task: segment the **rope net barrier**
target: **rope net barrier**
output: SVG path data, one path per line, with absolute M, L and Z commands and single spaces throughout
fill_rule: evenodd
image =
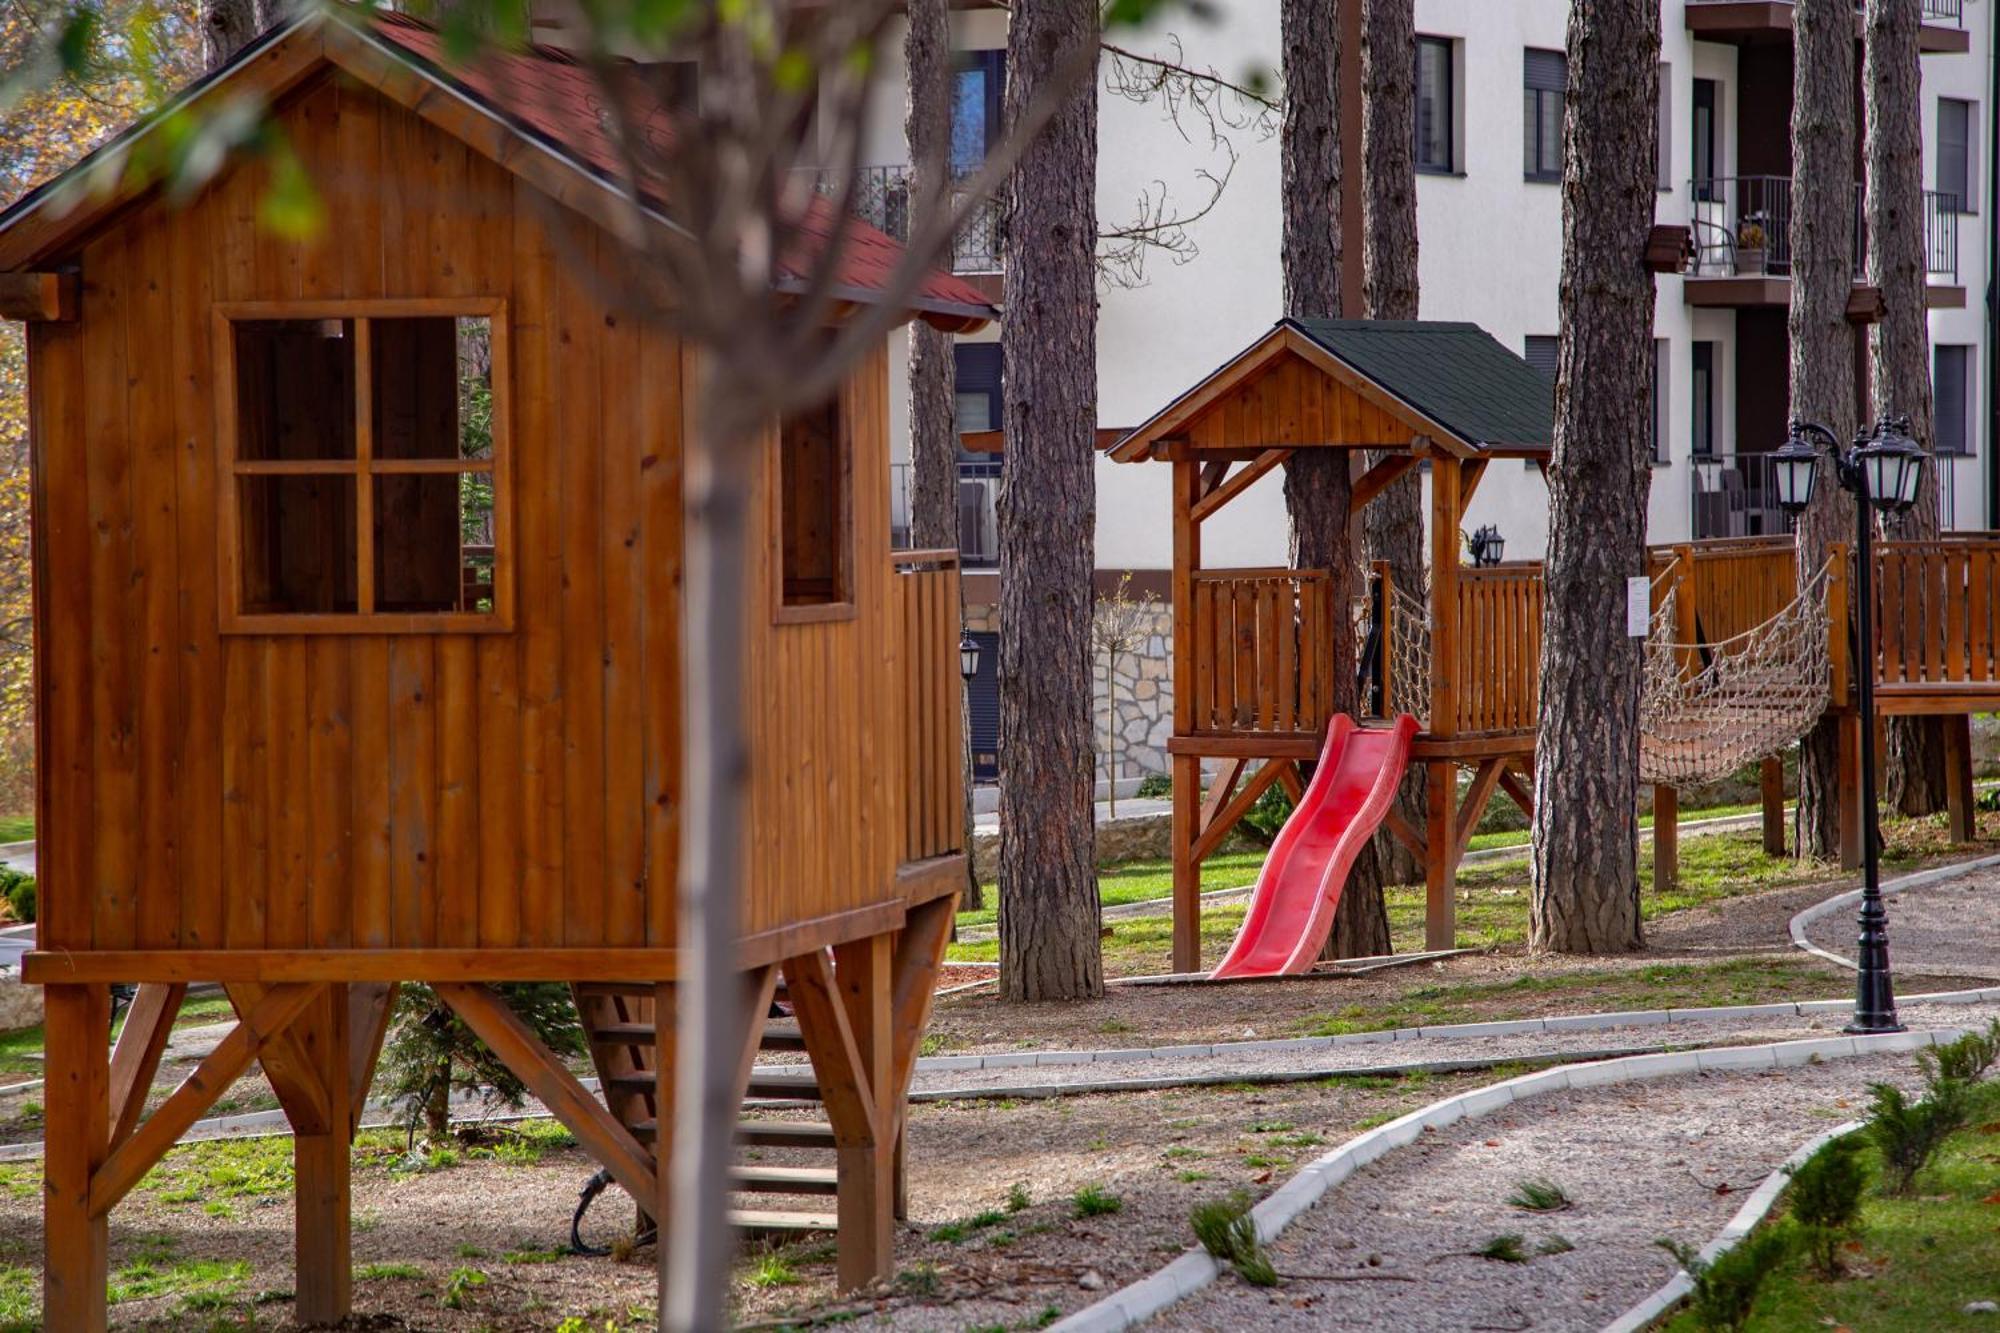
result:
M 1828 703 L 1831 676 L 1825 596 L 1831 568 L 1830 560 L 1808 581 L 1791 603 L 1762 624 L 1716 643 L 1681 643 L 1673 635 L 1678 587 L 1664 595 L 1652 616 L 1645 648 L 1640 716 L 1642 781 L 1686 788 L 1722 780 L 1747 764 L 1794 745 L 1812 729 Z M 1391 705 L 1428 723 L 1432 664 L 1429 610 L 1426 599 L 1398 587 L 1392 589 L 1390 680 Z

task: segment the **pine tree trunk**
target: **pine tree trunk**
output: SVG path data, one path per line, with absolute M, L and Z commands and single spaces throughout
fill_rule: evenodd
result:
M 439 1058 L 432 1071 L 432 1080 L 426 1092 L 423 1110 L 427 1143 L 438 1144 L 445 1142 L 450 1132 L 450 1098 L 453 1067 L 451 1058 L 447 1055 Z
M 1569 90 L 1564 130 L 1562 324 L 1557 386 L 1535 784 L 1530 945 L 1536 950 L 1599 954 L 1642 946 L 1638 885 L 1639 704 L 1643 640 L 1626 636 L 1626 580 L 1642 573 L 1650 467 L 1648 392 L 1652 363 L 1654 280 L 1641 261 L 1654 215 L 1660 8 L 1655 0 L 1575 0 L 1567 25 Z
M 1867 0 L 1865 53 L 1868 276 L 1883 298 L 1883 317 L 1873 330 L 1871 379 L 1877 416 L 1907 415 L 1913 437 L 1928 449 L 1935 441 L 1925 296 L 1927 265 L 1923 214 L 1921 80 L 1919 46 L 1920 16 L 1915 6 L 1893 0 Z M 1942 725 L 1937 718 L 1890 718 L 1886 723 L 1885 798 L 1906 815 L 1926 815 L 1943 808 L 1946 800 Z M 1926 466 L 1918 505 L 1888 525 L 1892 537 L 1911 540 L 1935 539 L 1940 530 L 1938 469 Z
M 1008 234 L 1036 238 L 1035 246 L 1015 248 L 1007 265 L 1002 343 L 1007 459 L 999 501 L 1001 641 L 999 928 L 1002 996 L 1013 1001 L 1101 996 L 1100 910 L 1094 871 L 1094 779 L 1091 627 L 1094 548 L 1097 89 L 1083 80 L 1020 159 L 1009 182 Z M 1065 52 L 1098 39 L 1095 0 L 1019 0 L 1009 27 L 1007 113 L 1012 122 L 1040 93 Z
M 1297 318 L 1336 318 L 1342 316 L 1340 211 L 1342 182 L 1339 109 L 1340 0 L 1280 0 L 1285 99 L 1282 132 L 1282 261 L 1286 315 Z M 1335 613 L 1330 646 L 1334 662 L 1334 708 L 1353 712 L 1355 648 L 1348 614 L 1354 594 L 1355 551 L 1350 523 L 1351 477 L 1348 451 L 1303 449 L 1284 464 L 1284 493 L 1290 524 L 1292 563 L 1299 569 L 1325 569 L 1332 576 Z M 1371 848 L 1364 848 L 1348 877 L 1323 956 L 1333 958 L 1381 955 L 1391 951 L 1379 864 Z
M 1364 316 L 1375 320 L 1413 320 L 1419 317 L 1419 256 L 1414 158 L 1415 31 L 1414 0 L 1361 0 L 1363 103 L 1362 149 Z M 1424 587 L 1424 531 L 1420 477 L 1414 468 L 1385 489 L 1362 513 L 1366 558 L 1371 562 L 1388 562 L 1394 585 L 1414 594 Z M 1422 860 L 1385 830 L 1376 836 L 1373 846 L 1385 883 L 1422 883 Z M 1421 766 L 1413 766 L 1400 787 L 1396 807 L 1412 828 L 1425 828 L 1426 779 Z M 1368 460 L 1371 466 L 1389 455 L 1371 451 Z
M 254 0 L 201 0 L 199 11 L 205 69 L 212 72 L 258 35 L 266 17 L 263 7 Z
M 1800 0 L 1794 7 L 1794 60 L 1791 303 L 1789 317 L 1791 414 L 1826 426 L 1843 442 L 1852 434 L 1855 398 L 1853 333 L 1845 313 L 1853 281 L 1854 169 L 1853 9 L 1850 0 Z M 1800 855 L 1830 858 L 1838 851 L 1838 723 L 1828 716 L 1801 743 L 1799 774 Z M 1851 500 L 1824 463 L 1812 504 L 1798 524 L 1799 575 L 1802 582 L 1817 572 L 1833 542 L 1852 542 L 1855 518 Z
M 960 543 L 957 512 L 958 448 L 955 414 L 953 337 L 920 319 L 909 323 L 908 406 L 911 452 L 909 492 L 912 544 L 918 549 L 957 549 Z M 950 207 L 948 156 L 951 109 L 949 26 L 947 0 L 910 0 L 907 6 L 906 65 L 906 139 L 911 164 L 908 185 L 912 233 L 921 232 L 938 209 Z M 974 818 L 970 730 L 967 718 L 961 762 L 965 799 L 962 822 L 968 869 L 962 905 L 975 910 L 984 906 L 982 890 L 972 864 Z

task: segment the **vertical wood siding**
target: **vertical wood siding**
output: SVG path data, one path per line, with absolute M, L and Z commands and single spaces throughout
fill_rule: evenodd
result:
M 691 360 L 675 341 L 605 304 L 621 288 L 614 244 L 482 157 L 367 90 L 327 78 L 300 93 L 280 114 L 327 204 L 327 225 L 317 244 L 285 242 L 257 226 L 262 168 L 236 169 L 179 212 L 154 203 L 117 217 L 82 248 L 82 320 L 31 328 L 39 598 L 40 835 L 48 948 L 520 947 L 672 944 L 680 788 L 682 445 Z M 502 297 L 508 304 L 516 629 L 506 634 L 226 636 L 219 633 L 212 304 L 226 300 Z M 769 530 L 754 531 L 749 676 L 754 764 L 746 932 L 768 929 L 888 899 L 902 839 L 894 627 L 888 615 L 886 357 L 878 351 L 844 391 L 853 422 L 855 617 L 822 623 L 774 625 Z M 775 442 L 763 441 L 765 486 Z

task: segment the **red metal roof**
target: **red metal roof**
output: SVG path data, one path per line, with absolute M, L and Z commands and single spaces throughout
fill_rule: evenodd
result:
M 443 78 L 521 131 L 558 149 L 603 180 L 624 187 L 629 173 L 609 130 L 609 107 L 594 75 L 570 55 L 553 48 L 535 45 L 523 51 L 489 51 L 470 64 L 453 64 L 446 56 L 440 35 L 428 25 L 406 16 L 379 11 L 356 18 L 437 78 Z M 840 285 L 859 294 L 883 292 L 903 259 L 904 246 L 868 222 L 855 217 L 841 239 Z M 993 315 L 992 302 L 978 287 L 952 274 L 934 270 L 920 283 L 913 305 Z M 832 201 L 815 195 L 799 229 L 820 246 L 831 244 L 839 216 Z M 669 111 L 656 105 L 646 111 L 642 130 L 651 145 L 668 148 L 675 131 Z M 671 216 L 671 201 L 660 199 L 655 185 L 644 189 L 647 202 Z

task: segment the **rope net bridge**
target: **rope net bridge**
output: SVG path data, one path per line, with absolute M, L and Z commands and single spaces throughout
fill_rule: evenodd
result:
M 1826 602 L 1831 560 L 1814 574 L 1791 602 L 1761 624 L 1715 643 L 1681 642 L 1675 637 L 1677 586 L 1658 599 L 1646 644 L 1641 709 L 1641 779 L 1650 784 L 1687 788 L 1722 780 L 1752 762 L 1791 747 L 1811 730 L 1829 703 L 1831 670 Z M 1430 696 L 1431 636 L 1426 599 L 1397 586 L 1391 590 L 1390 692 L 1399 709 L 1423 716 Z M 1655 582 L 1656 588 L 1674 574 L 1671 566 Z

